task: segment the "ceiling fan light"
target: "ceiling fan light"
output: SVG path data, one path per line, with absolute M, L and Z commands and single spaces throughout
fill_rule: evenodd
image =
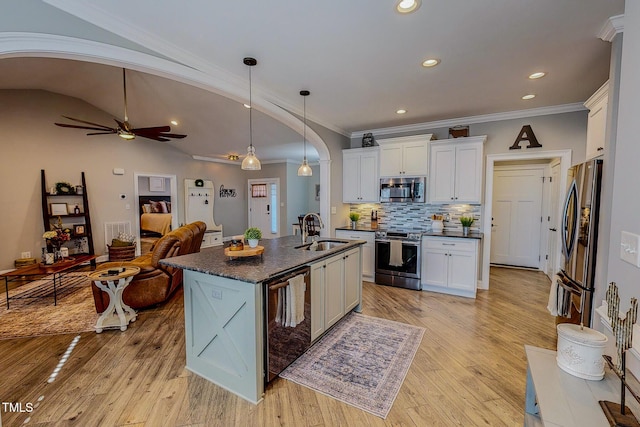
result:
M 128 132 L 126 132 L 122 131 L 118 133 L 118 136 L 125 140 L 131 140 L 135 139 L 135 134 Z
M 299 176 L 312 176 L 313 174 L 311 167 L 309 166 L 306 158 L 305 157 L 302 164 L 299 168 L 297 172 L 298 177 Z
M 255 149 L 251 144 L 247 150 L 247 156 L 243 160 L 241 166 L 241 170 L 261 170 L 261 164 L 259 160 L 255 155 Z

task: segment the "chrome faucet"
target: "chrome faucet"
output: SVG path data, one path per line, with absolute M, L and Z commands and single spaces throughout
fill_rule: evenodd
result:
M 306 225 L 306 221 L 308 216 L 315 216 L 318 220 L 320 229 L 324 228 L 324 226 L 323 222 L 321 218 L 318 214 L 311 212 L 305 215 L 302 220 L 302 228 L 301 232 L 302 238 L 302 245 L 306 244 L 306 239 L 307 241 L 308 235 Z

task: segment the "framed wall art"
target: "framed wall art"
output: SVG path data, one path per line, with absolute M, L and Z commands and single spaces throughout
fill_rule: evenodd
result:
M 73 234 L 76 236 L 83 236 L 86 234 L 85 225 L 83 224 L 75 224 L 73 227 Z
M 51 214 L 52 216 L 57 215 L 67 215 L 68 213 L 68 207 L 66 203 L 51 203 L 50 206 Z

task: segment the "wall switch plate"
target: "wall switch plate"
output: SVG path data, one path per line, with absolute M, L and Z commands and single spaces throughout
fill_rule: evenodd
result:
M 337 210 L 335 206 L 332 206 L 331 209 L 331 214 L 336 214 L 337 212 Z
M 639 268 L 640 268 L 640 254 L 639 250 L 640 246 L 640 235 L 635 234 L 623 231 L 621 233 L 621 239 L 620 258 L 624 261 L 629 263 Z
M 21 258 L 31 258 L 31 252 L 27 251 L 26 252 L 22 252 L 21 254 Z

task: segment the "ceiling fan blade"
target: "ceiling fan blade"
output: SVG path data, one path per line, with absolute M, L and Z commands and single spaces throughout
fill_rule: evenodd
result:
M 113 131 L 108 131 L 110 132 L 97 132 L 87 133 L 86 135 L 90 136 L 93 135 L 101 135 L 114 134 L 117 132 Z
M 61 116 L 70 120 L 78 122 L 83 123 L 94 126 L 100 127 L 105 129 L 113 129 L 109 127 L 101 124 L 91 122 L 62 115 L 64 116 Z
M 150 139 L 163 142 L 168 142 L 171 140 L 170 139 L 162 137 L 161 134 L 137 134 L 137 136 L 144 138 Z
M 188 135 L 180 134 L 167 133 L 163 133 L 159 135 L 161 136 L 171 138 L 181 139 L 186 137 Z
M 100 127 L 100 128 L 84 126 L 75 125 L 59 123 L 55 123 L 55 125 L 62 127 L 72 128 L 83 129 L 101 131 L 105 131 L 105 133 L 115 133 L 116 131 L 117 130 L 105 127 Z
M 137 133 L 155 133 L 166 132 L 170 132 L 171 130 L 170 126 L 159 126 L 155 127 L 137 128 L 131 129 L 132 132 Z

